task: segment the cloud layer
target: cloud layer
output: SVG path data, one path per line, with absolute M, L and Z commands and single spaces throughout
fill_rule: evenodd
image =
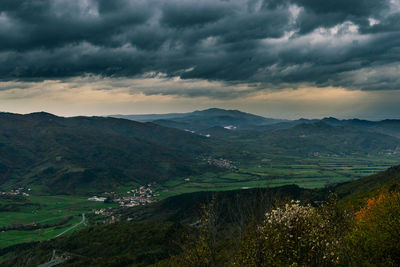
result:
M 317 87 L 341 87 L 354 90 L 400 90 L 400 0 L 337 0 L 333 1 L 309 0 L 168 0 L 75 0 L 2 0 L 0 7 L 0 79 L 4 81 L 31 81 L 93 76 L 100 77 L 138 79 L 159 77 L 196 82 L 197 90 L 155 86 L 151 89 L 147 88 L 143 93 L 149 95 L 155 94 L 228 98 L 256 92 L 267 88 L 275 90 L 308 86 Z M 198 86 L 198 81 L 216 83 L 222 86 Z M 226 88 L 240 88 L 237 90 L 226 90 Z

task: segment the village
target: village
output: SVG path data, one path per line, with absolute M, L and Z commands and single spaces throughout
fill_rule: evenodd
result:
M 135 206 L 148 204 L 156 201 L 154 199 L 153 197 L 156 196 L 151 188 L 151 184 L 146 185 L 148 186 L 141 186 L 137 188 L 127 191 L 128 196 L 124 196 L 119 198 L 115 198 L 111 201 L 118 203 L 122 207 L 131 207 Z
M 152 184 L 146 184 L 148 185 L 143 185 L 133 189 L 126 192 L 127 195 L 123 196 L 114 192 L 105 192 L 104 195 L 108 197 L 101 197 L 95 196 L 88 198 L 89 201 L 108 202 L 118 203 L 120 207 L 132 207 L 140 205 L 145 205 L 157 201 L 153 198 L 160 194 L 155 193 L 151 188 Z M 106 209 L 100 209 L 98 210 L 94 210 L 94 213 L 98 215 L 106 215 L 109 211 Z
M 26 197 L 31 195 L 25 191 L 31 191 L 31 189 L 30 188 L 26 189 L 21 187 L 22 188 L 14 189 L 13 189 L 9 191 L 0 191 L 0 195 L 7 196 L 24 196 Z
M 208 157 L 207 162 L 210 165 L 218 166 L 217 167 L 226 169 L 235 170 L 238 168 L 234 165 L 233 165 L 231 161 L 227 159 L 221 158 L 217 159 L 209 158 Z

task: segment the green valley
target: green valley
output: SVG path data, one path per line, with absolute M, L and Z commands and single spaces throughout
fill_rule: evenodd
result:
M 148 240 L 151 247 L 155 241 L 149 238 L 150 233 L 144 234 L 138 233 L 136 227 L 161 235 L 160 252 L 146 256 L 141 254 L 132 258 L 126 254 L 121 258 L 129 258 L 128 262 L 155 262 L 166 258 L 166 251 L 174 255 L 181 252 L 180 245 L 170 250 L 164 246 L 170 236 L 175 243 L 185 242 L 187 235 L 191 236 L 193 231 L 192 225 L 201 220 L 201 208 L 216 196 L 231 209 L 240 202 L 241 212 L 246 209 L 250 212 L 246 216 L 261 218 L 266 209 L 272 208 L 274 202 L 285 202 L 291 199 L 301 199 L 305 201 L 325 201 L 330 190 L 336 190 L 344 196 L 352 195 L 341 185 L 352 184 L 400 163 L 400 141 L 397 136 L 397 128 L 392 121 L 387 130 L 384 123 L 375 128 L 363 126 L 349 125 L 350 121 L 339 122 L 335 120 L 286 121 L 266 119 L 237 111 L 212 110 L 199 111 L 178 120 L 176 124 L 169 123 L 170 127 L 193 124 L 191 130 L 169 128 L 152 122 L 137 122 L 119 118 L 89 117 L 62 118 L 46 113 L 36 113 L 25 115 L 0 113 L 0 246 L 6 258 L 10 258 L 9 251 L 31 242 L 47 244 L 46 240 L 64 240 L 65 244 L 56 248 L 55 256 L 65 259 L 88 254 L 67 249 L 73 241 L 67 236 L 89 235 L 88 231 L 98 231 L 97 242 L 101 242 L 103 231 L 115 232 L 115 243 L 121 240 L 118 227 L 127 228 L 140 240 Z M 34 261 L 43 262 L 48 256 L 48 250 Z M 141 222 L 131 229 L 129 224 L 118 224 L 125 221 Z M 252 201 L 261 198 L 260 206 L 252 207 Z M 87 200 L 94 196 L 101 197 L 96 201 Z M 238 215 L 229 213 L 230 220 Z M 170 122 L 175 118 L 167 117 Z
M 270 159 L 264 158 L 257 161 L 256 160 L 243 164 L 237 163 L 238 170 L 233 172 L 229 171 L 214 173 L 209 172 L 198 176 L 188 176 L 189 182 L 182 179 L 171 179 L 157 186 L 157 190 L 160 194 L 160 198 L 183 193 L 201 191 L 228 190 L 267 187 L 273 187 L 294 184 L 298 185 L 304 188 L 321 188 L 339 183 L 350 181 L 379 172 L 399 163 L 400 158 L 395 156 L 369 157 L 317 157 L 303 158 L 294 156 L 292 157 L 278 157 Z

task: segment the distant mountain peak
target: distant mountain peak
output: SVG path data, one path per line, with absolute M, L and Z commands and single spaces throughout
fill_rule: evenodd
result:
M 229 114 L 227 113 L 236 114 L 250 114 L 250 113 L 243 112 L 239 110 L 233 110 L 218 108 L 209 108 L 207 109 L 201 110 L 197 110 L 193 112 L 193 114 L 198 113 L 207 113 L 205 114 L 214 113 L 220 113 Z M 258 115 L 253 115 L 255 116 L 257 116 Z M 252 115 L 254 114 L 251 114 Z
M 35 112 L 27 114 L 27 116 L 32 117 L 59 117 L 55 115 L 47 112 L 41 111 L 39 112 Z
M 321 120 L 323 121 L 333 121 L 337 122 L 340 121 L 340 120 L 334 117 L 326 117 Z
M 220 111 L 229 111 L 224 109 L 218 108 L 207 108 L 209 109 L 199 110 L 194 111 L 197 112 L 205 112 Z

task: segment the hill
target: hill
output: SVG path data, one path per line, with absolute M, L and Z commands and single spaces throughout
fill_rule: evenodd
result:
M 139 183 L 158 182 L 173 177 L 179 177 L 199 172 L 202 167 L 198 164 L 197 156 L 209 151 L 209 140 L 203 137 L 174 129 L 164 127 L 150 123 L 142 123 L 121 119 L 97 117 L 81 117 L 67 118 L 59 117 L 46 113 L 36 113 L 24 115 L 0 113 L 0 186 L 37 185 L 49 192 L 56 193 L 73 193 L 111 189 L 122 183 Z
M 287 120 L 266 118 L 248 113 L 243 112 L 236 110 L 227 110 L 214 108 L 186 113 L 153 114 L 135 115 L 111 115 L 111 117 L 120 118 L 145 122 L 151 122 L 168 127 L 193 131 L 203 134 L 207 129 L 215 127 L 227 127 L 231 130 L 269 131 L 274 130 L 289 129 L 298 125 L 305 124 L 313 124 L 319 122 L 323 122 L 331 126 L 351 128 L 359 131 L 380 133 L 396 137 L 400 137 L 400 120 L 393 119 L 389 120 L 375 121 L 356 119 L 344 119 L 342 120 L 331 117 L 320 119 L 309 119 Z
M 37 266 L 44 263 L 50 263 L 60 261 L 60 264 L 67 259 L 68 266 L 132 266 L 148 266 L 173 255 L 178 254 L 181 250 L 179 246 L 181 237 L 185 230 L 183 225 L 166 222 L 129 223 L 125 222 L 121 223 L 90 227 L 75 233 L 69 236 L 58 238 L 48 242 L 23 244 L 12 248 L 0 250 L 2 254 L 7 253 L 7 259 L 1 262 L 1 266 L 33 266 Z
M 360 203 L 368 197 L 379 195 L 378 194 L 383 191 L 390 191 L 395 190 L 400 191 L 400 165 L 394 166 L 382 172 L 369 176 L 350 182 L 343 183 L 335 186 L 334 191 L 343 201 L 352 203 L 357 206 L 361 205 Z
M 312 157 L 317 156 L 378 155 L 399 153 L 399 140 L 392 136 L 345 126 L 334 126 L 321 121 L 313 123 L 302 123 L 288 129 L 266 130 L 236 129 L 232 126 L 212 126 L 199 131 L 195 134 L 190 132 L 158 125 L 154 123 L 144 123 L 123 119 L 103 117 L 81 117 L 65 118 L 46 113 L 35 113 L 24 115 L 5 113 L 0 113 L 0 187 L 5 188 L 23 186 L 35 186 L 46 192 L 54 194 L 82 194 L 101 192 L 112 190 L 119 186 L 133 183 L 142 184 L 152 182 L 163 183 L 170 179 L 179 180 L 185 176 L 194 176 L 204 174 L 206 170 L 216 172 L 222 169 L 208 165 L 204 159 L 208 157 L 220 157 L 232 160 L 237 164 L 251 167 L 252 162 L 266 158 L 274 159 L 280 156 Z M 257 120 L 261 123 L 263 119 L 239 112 L 212 109 L 205 111 L 194 112 L 192 117 L 204 118 L 210 115 L 237 114 L 236 121 L 240 116 L 243 122 Z M 214 116 L 215 120 L 208 121 L 209 126 L 219 121 Z
M 260 137 L 277 149 L 286 149 L 292 151 L 297 151 L 300 153 L 321 153 L 334 155 L 349 154 L 368 154 L 391 153 L 395 152 L 400 143 L 398 138 L 379 133 L 365 131 L 348 127 L 335 127 L 321 121 L 314 123 L 305 123 L 297 125 L 292 128 L 269 132 Z
M 232 131 L 216 127 L 203 130 L 198 133 L 228 142 L 235 143 L 237 147 L 242 147 L 254 153 L 270 153 L 291 155 L 314 156 L 318 156 L 322 155 L 329 156 L 357 155 L 380 154 L 399 154 L 400 140 L 395 137 L 380 133 L 362 130 L 356 128 L 341 126 L 333 126 L 322 121 L 298 124 L 286 129 L 266 130 L 262 131 L 244 130 Z
M 124 118 L 134 120 L 151 122 L 168 127 L 172 127 L 184 130 L 196 131 L 216 126 L 242 128 L 254 127 L 258 125 L 266 125 L 281 122 L 282 120 L 267 118 L 236 110 L 229 110 L 214 108 L 186 113 L 157 114 L 139 115 L 113 115 L 112 117 Z
M 339 120 L 332 118 L 326 118 L 322 120 L 332 125 L 339 126 L 344 126 L 356 128 L 366 131 L 383 133 L 384 134 L 391 135 L 396 137 L 400 137 L 400 120 L 394 120 L 396 119 L 388 120 L 376 121 L 372 121 L 356 119 L 343 120 Z
M 317 119 L 303 119 L 288 121 L 279 122 L 271 124 L 254 127 L 251 129 L 261 131 L 265 130 L 269 130 L 288 129 L 301 124 L 312 124 L 318 122 L 323 122 L 329 125 L 337 127 L 343 127 L 350 128 L 361 131 L 373 132 L 380 133 L 388 135 L 395 137 L 400 137 L 400 120 L 393 119 L 387 120 L 375 121 L 356 119 L 345 119 L 341 120 L 333 117 L 327 117 L 329 118 Z

